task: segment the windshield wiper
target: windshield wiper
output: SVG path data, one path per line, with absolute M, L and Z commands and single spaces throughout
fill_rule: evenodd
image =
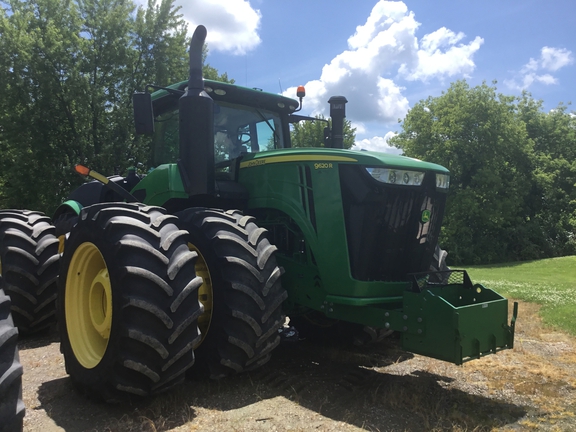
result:
M 268 119 L 256 108 L 254 108 L 262 120 L 266 122 L 266 123 L 273 133 L 275 139 L 274 141 L 275 145 L 279 140 L 280 138 L 277 133 L 277 132 L 274 127 L 270 124 L 269 119 Z

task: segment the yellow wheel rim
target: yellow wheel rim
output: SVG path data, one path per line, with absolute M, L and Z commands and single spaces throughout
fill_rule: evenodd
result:
M 189 249 L 197 253 L 198 255 L 195 267 L 196 275 L 202 277 L 203 283 L 198 290 L 198 294 L 199 300 L 204 307 L 204 312 L 198 319 L 198 326 L 201 333 L 201 339 L 200 344 L 203 341 L 208 333 L 212 318 L 213 304 L 213 291 L 211 278 L 209 269 L 203 256 L 197 248 L 190 243 L 188 243 Z
M 84 368 L 91 369 L 98 365 L 105 353 L 111 333 L 112 317 L 112 290 L 107 266 L 99 249 L 93 243 L 85 242 L 76 249 L 70 263 L 67 274 L 65 294 L 65 310 L 67 334 L 76 359 Z

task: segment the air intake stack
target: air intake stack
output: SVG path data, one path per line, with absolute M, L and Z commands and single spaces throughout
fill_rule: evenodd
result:
M 346 110 L 345 106 L 348 101 L 345 97 L 341 96 L 332 96 L 328 102 L 330 105 L 330 116 L 332 120 L 332 148 L 343 148 L 343 135 L 344 119 L 346 116 Z

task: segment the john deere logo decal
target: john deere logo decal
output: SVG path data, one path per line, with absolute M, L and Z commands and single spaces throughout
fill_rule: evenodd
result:
M 430 221 L 431 217 L 431 211 L 429 210 L 423 210 L 421 216 L 421 221 L 424 223 L 426 223 Z

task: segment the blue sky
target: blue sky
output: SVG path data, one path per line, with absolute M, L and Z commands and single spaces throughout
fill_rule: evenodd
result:
M 306 85 L 307 94 L 302 114 L 328 114 L 328 97 L 342 94 L 348 98 L 347 116 L 357 128 L 357 145 L 362 148 L 395 152 L 386 145 L 386 138 L 400 129 L 397 122 L 419 100 L 438 95 L 457 79 L 466 79 L 471 86 L 496 80 L 499 93 L 517 95 L 525 88 L 537 99 L 543 99 L 546 111 L 562 103 L 576 102 L 576 0 L 484 0 L 480 1 L 416 0 L 394 1 L 293 0 L 176 0 L 192 30 L 198 24 L 204 24 L 208 30 L 209 64 L 236 80 L 237 84 L 295 97 L 295 86 Z

